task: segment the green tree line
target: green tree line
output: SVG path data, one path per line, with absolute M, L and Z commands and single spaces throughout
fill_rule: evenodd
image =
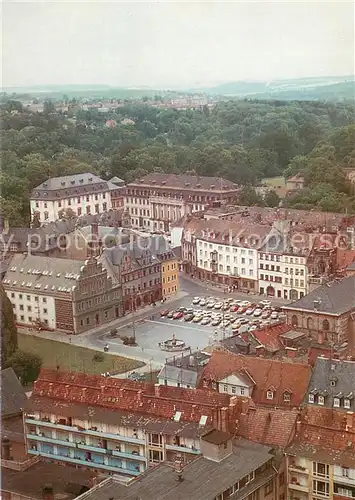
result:
M 32 189 L 49 177 L 90 171 L 106 178 L 116 175 L 129 182 L 149 172 L 184 173 L 221 176 L 239 184 L 255 187 L 264 176 L 288 175 L 300 170 L 306 175 L 308 190 L 287 201 L 290 206 L 318 205 L 320 209 L 329 210 L 335 207 L 342 210 L 351 209 L 354 204 L 352 193 L 339 167 L 354 165 L 354 106 L 352 102 L 330 103 L 324 102 L 232 101 L 220 102 L 213 108 L 178 110 L 148 106 L 144 103 L 128 102 L 115 110 L 103 114 L 94 109 L 83 111 L 73 100 L 67 113 L 56 112 L 52 102 L 45 102 L 44 113 L 32 113 L 22 107 L 21 103 L 9 100 L 2 105 L 1 156 L 1 211 L 9 218 L 12 225 L 28 224 L 30 219 L 28 199 Z M 116 120 L 117 126 L 112 128 L 104 126 L 108 119 Z M 136 123 L 127 125 L 120 123 L 125 118 L 131 118 Z

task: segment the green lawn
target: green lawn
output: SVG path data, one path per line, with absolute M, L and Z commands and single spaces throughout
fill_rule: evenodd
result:
M 18 336 L 18 343 L 21 350 L 34 353 L 38 355 L 42 358 L 44 368 L 56 368 L 58 365 L 62 371 L 78 371 L 90 374 L 99 374 L 104 372 L 119 373 L 133 370 L 139 367 L 144 366 L 143 362 L 128 358 L 116 355 L 108 354 L 90 349 L 56 341 L 19 333 Z M 94 356 L 99 353 L 103 356 L 103 361 L 94 361 Z

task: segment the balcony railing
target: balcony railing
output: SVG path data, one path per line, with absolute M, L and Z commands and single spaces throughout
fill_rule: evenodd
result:
M 46 442 L 63 446 L 64 445 L 70 447 L 76 447 L 76 443 L 75 442 L 71 442 L 67 440 L 63 440 L 51 438 L 46 436 L 34 434 L 26 434 L 27 439 L 35 441 Z
M 113 434 L 105 432 L 101 432 L 88 429 L 81 429 L 77 427 L 50 422 L 41 420 L 37 420 L 30 418 L 26 418 L 25 423 L 39 426 L 50 427 L 57 429 L 64 430 L 69 432 L 73 432 L 86 435 L 90 435 L 100 437 L 100 438 L 105 437 L 110 439 L 115 440 L 136 444 L 145 444 L 145 440 L 143 439 L 132 437 L 128 437 L 117 434 Z
M 116 450 L 112 450 L 112 455 L 115 456 L 128 459 L 131 460 L 143 461 L 146 462 L 146 457 L 141 455 L 131 453 L 123 452 Z
M 47 458 L 53 460 L 63 461 L 69 463 L 76 464 L 97 469 L 102 469 L 120 473 L 127 474 L 134 476 L 138 476 L 141 472 L 135 470 L 125 469 L 121 467 L 93 462 L 94 461 L 89 461 L 76 458 L 68 457 L 50 453 L 40 452 L 36 450 L 29 450 L 28 453 L 38 456 Z
M 294 472 L 304 474 L 309 475 L 309 472 L 307 468 L 298 465 L 292 464 L 289 465 L 289 470 L 290 472 Z
M 289 489 L 291 490 L 295 490 L 303 492 L 308 492 L 309 490 L 308 485 L 303 485 L 299 483 L 295 482 L 290 482 L 289 485 Z
M 4 460 L 1 460 L 1 467 L 11 469 L 17 471 L 24 471 L 31 467 L 40 461 L 42 459 L 38 456 L 34 456 L 24 461 Z
M 180 452 L 185 453 L 200 454 L 200 451 L 194 448 L 169 444 L 166 444 L 166 450 L 168 450 Z

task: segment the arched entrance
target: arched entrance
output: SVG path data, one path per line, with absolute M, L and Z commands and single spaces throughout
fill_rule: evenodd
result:
M 275 295 L 275 289 L 270 285 L 269 285 L 266 290 L 266 292 L 267 296 L 274 297 Z
M 298 294 L 297 290 L 291 289 L 290 292 L 290 296 L 289 294 L 290 300 L 297 300 L 298 298 Z

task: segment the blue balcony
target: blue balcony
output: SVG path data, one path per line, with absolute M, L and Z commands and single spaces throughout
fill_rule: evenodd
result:
M 128 459 L 131 460 L 143 461 L 146 462 L 146 457 L 141 455 L 132 454 L 132 453 L 121 452 L 117 450 L 112 450 L 112 455 L 115 456 Z
M 109 433 L 90 430 L 81 430 L 75 427 L 54 423 L 45 421 L 26 418 L 25 423 L 40 426 L 50 427 L 71 432 L 87 435 L 96 436 L 102 438 L 102 437 L 134 444 L 145 444 L 145 441 L 146 440 L 132 437 L 128 437 L 117 434 L 113 434 Z
M 193 448 L 188 447 L 173 445 L 168 445 L 167 443 L 166 447 L 166 451 L 167 450 L 175 451 L 183 453 L 200 454 L 200 451 L 196 449 L 191 449 Z
M 35 450 L 28 450 L 29 454 L 41 456 L 52 460 L 63 461 L 69 463 L 75 464 L 96 469 L 100 469 L 112 471 L 118 473 L 127 474 L 133 476 L 139 476 L 140 472 L 133 470 L 128 469 L 124 469 L 120 467 L 116 467 L 104 464 L 97 463 L 90 461 L 58 455 L 56 454 L 40 452 Z
M 102 453 L 106 454 L 107 450 L 104 448 L 97 446 L 97 447 L 89 445 L 83 444 L 79 444 L 78 442 L 77 446 L 78 448 L 89 451 Z
M 52 438 L 45 436 L 40 436 L 33 434 L 27 434 L 26 436 L 28 440 L 31 440 L 45 442 L 61 445 L 61 446 L 76 447 L 76 443 L 70 442 L 66 440 L 61 440 Z

